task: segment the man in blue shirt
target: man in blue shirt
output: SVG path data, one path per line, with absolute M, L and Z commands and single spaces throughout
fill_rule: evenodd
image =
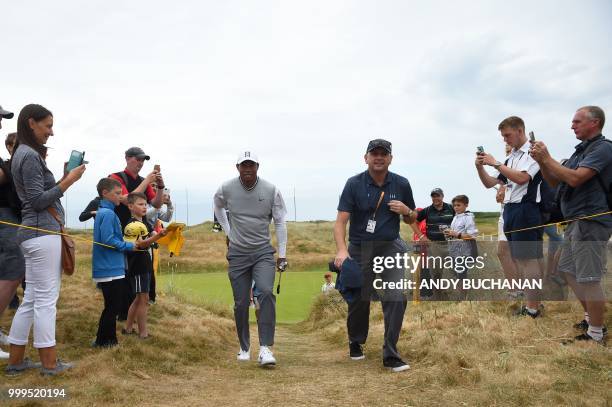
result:
M 364 158 L 368 167 L 366 171 L 349 178 L 340 197 L 337 218 L 334 228 L 334 236 L 337 248 L 335 263 L 336 267 L 341 268 L 343 261 L 349 257 L 355 260 L 361 267 L 364 279 L 360 298 L 348 303 L 348 314 L 347 325 L 349 341 L 350 357 L 354 360 L 364 359 L 362 347 L 368 337 L 370 302 L 373 292 L 373 286 L 375 278 L 373 267 L 374 256 L 393 257 L 407 253 L 407 244 L 400 239 L 400 215 L 408 223 L 413 223 L 416 217 L 414 200 L 408 179 L 388 171 L 392 159 L 390 142 L 380 139 L 370 141 Z M 383 291 L 381 300 L 384 317 L 384 326 L 383 365 L 397 372 L 409 369 L 409 365 L 402 360 L 397 350 L 397 346 L 407 302 L 402 289 L 388 289 Z M 384 281 L 400 281 L 404 276 L 404 267 L 393 267 L 384 269 L 380 277 Z M 346 226 L 350 219 L 349 247 L 346 243 Z
M 530 153 L 540 166 L 544 179 L 553 187 L 560 185 L 560 198 L 561 210 L 565 219 L 570 220 L 595 215 L 589 218 L 570 222 L 565 234 L 566 241 L 559 262 L 559 271 L 563 272 L 570 286 L 583 306 L 585 313 L 585 319 L 576 324 L 575 328 L 587 331 L 574 339 L 602 343 L 606 330 L 604 326 L 605 306 L 605 297 L 601 281 L 606 268 L 606 245 L 612 233 L 612 214 L 599 215 L 612 210 L 609 197 L 612 184 L 612 142 L 604 138 L 601 133 L 605 122 L 605 115 L 602 109 L 596 106 L 586 106 L 577 110 L 573 118 L 571 127 L 580 142 L 571 157 L 562 165 L 551 157 L 544 143 L 540 141 L 533 143 Z

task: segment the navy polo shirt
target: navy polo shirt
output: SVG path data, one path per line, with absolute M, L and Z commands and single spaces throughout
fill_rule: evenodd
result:
M 389 210 L 388 203 L 392 200 L 399 200 L 413 210 L 415 206 L 411 187 L 407 179 L 389 171 L 381 188 L 374 181 L 367 171 L 356 175 L 348 179 L 341 195 L 337 211 L 350 212 L 349 239 L 350 243 L 359 245 L 361 241 L 392 241 L 399 238 L 400 224 L 400 215 Z M 376 226 L 373 234 L 366 231 L 368 220 L 372 217 L 383 190 L 385 194 L 375 216 Z

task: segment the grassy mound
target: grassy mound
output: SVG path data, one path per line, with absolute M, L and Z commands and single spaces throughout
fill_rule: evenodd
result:
M 561 343 L 577 334 L 572 328 L 572 324 L 581 318 L 581 313 L 577 304 L 566 302 L 547 302 L 545 318 L 534 320 L 530 318 L 512 316 L 512 312 L 519 304 L 508 302 L 423 302 L 416 304 L 409 302 L 398 347 L 400 352 L 412 366 L 413 373 L 406 378 L 405 387 L 419 393 L 417 397 L 404 398 L 418 404 L 431 405 L 465 404 L 470 405 L 542 405 L 548 403 L 559 405 L 609 405 L 612 399 L 609 389 L 612 360 L 609 349 L 599 345 L 585 343 L 565 345 Z M 306 332 L 315 332 L 336 346 L 347 347 L 346 305 L 338 303 L 334 296 L 320 296 L 313 305 L 309 318 L 300 327 Z M 384 327 L 380 304 L 372 302 L 369 336 L 365 349 L 366 359 L 380 359 Z M 608 314 L 607 326 L 611 325 L 612 319 Z
M 216 313 L 215 309 L 190 304 L 172 296 L 165 296 L 149 309 L 149 330 L 153 338 L 142 341 L 135 336 L 118 336 L 120 346 L 107 350 L 91 349 L 90 344 L 95 338 L 99 316 L 103 306 L 102 294 L 91 281 L 90 261 L 86 244 L 78 242 L 78 270 L 72 277 L 63 276 L 60 300 L 58 304 L 56 338 L 59 358 L 76 363 L 77 367 L 58 378 L 43 378 L 34 370 L 17 377 L 6 379 L 8 384 L 20 387 L 61 387 L 66 388 L 72 401 L 79 405 L 90 405 L 123 402 L 129 403 L 146 401 L 152 385 L 157 381 L 163 381 L 165 377 L 174 377 L 188 374 L 191 368 L 203 365 L 213 368 L 219 364 L 218 349 L 233 348 L 235 344 L 235 330 L 233 320 Z M 0 320 L 1 325 L 8 328 L 14 313 L 6 311 Z M 34 360 L 38 360 L 37 352 L 29 345 L 27 353 Z M 118 322 L 118 330 L 124 324 Z

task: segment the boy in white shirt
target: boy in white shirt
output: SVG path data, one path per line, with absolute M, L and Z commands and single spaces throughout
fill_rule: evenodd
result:
M 467 271 L 464 258 L 474 256 L 474 240 L 478 234 L 473 213 L 466 210 L 469 204 L 469 198 L 465 195 L 459 195 L 453 198 L 452 203 L 455 215 L 449 229 L 444 232 L 447 238 L 455 238 L 449 242 L 449 255 L 455 258 L 455 274 L 458 279 L 463 279 L 467 277 Z M 461 288 L 462 297 L 466 296 Z

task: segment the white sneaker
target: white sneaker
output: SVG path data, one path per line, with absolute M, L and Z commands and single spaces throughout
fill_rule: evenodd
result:
M 261 366 L 265 366 L 270 365 L 272 366 L 276 364 L 276 360 L 274 357 L 272 352 L 269 347 L 265 346 L 261 346 L 259 354 L 258 361 Z
M 0 359 L 9 359 L 9 353 L 5 352 L 0 349 Z
M 249 350 L 243 350 L 241 348 L 237 355 L 237 360 L 240 361 L 249 361 L 250 359 L 250 354 Z
M 2 332 L 0 332 L 0 345 L 9 346 L 8 336 Z

